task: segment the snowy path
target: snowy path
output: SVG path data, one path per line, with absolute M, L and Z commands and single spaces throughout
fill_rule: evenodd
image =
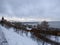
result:
M 8 43 L 2 30 L 0 26 L 0 45 L 8 45 Z
M 7 30 L 6 28 L 2 27 L 1 27 L 4 34 L 5 34 L 6 40 L 7 40 L 9 45 L 38 45 L 37 42 L 33 41 L 32 39 L 25 36 L 22 36 L 13 31 L 10 31 L 14 29 L 11 29 Z

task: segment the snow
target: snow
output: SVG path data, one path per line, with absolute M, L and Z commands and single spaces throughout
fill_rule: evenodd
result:
M 27 30 L 31 30 L 33 28 L 26 27 Z
M 43 42 L 38 42 L 31 39 L 30 36 L 31 36 L 30 32 L 28 32 L 28 36 L 27 37 L 25 33 L 24 32 L 22 37 L 21 32 L 17 33 L 15 32 L 13 28 L 8 29 L 4 27 L 0 26 L 0 40 L 2 41 L 7 40 L 8 44 L 8 45 L 42 45 Z M 50 36 L 50 38 L 48 37 L 50 39 L 56 41 L 55 36 Z M 56 37 L 58 38 L 57 41 L 58 42 L 60 42 L 60 37 Z M 46 43 L 43 45 L 51 45 L 47 43 Z M 4 43 L 3 45 L 5 45 Z M 6 39 L 5 40 L 5 38 L 6 38 Z M 40 44 L 38 44 L 38 43 L 39 43 Z M 7 45 L 7 44 L 6 43 L 6 45 Z
M 8 45 L 7 41 L 3 32 L 0 26 L 0 45 Z
M 13 31 L 10 31 L 14 29 L 11 29 L 7 30 L 6 28 L 2 27 L 1 27 L 4 34 L 5 34 L 6 40 L 7 40 L 9 45 L 38 45 L 36 41 L 34 41 L 30 38 L 28 38 L 28 37 L 24 35 L 25 36 L 22 36 Z

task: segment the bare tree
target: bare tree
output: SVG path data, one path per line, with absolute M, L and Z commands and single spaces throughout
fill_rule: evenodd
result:
M 47 30 L 49 27 L 49 25 L 47 21 L 43 21 L 40 26 L 41 26 L 42 29 Z
M 42 23 L 41 21 L 40 28 L 43 30 L 48 30 L 49 26 L 48 22 L 47 21 L 43 21 Z M 46 41 L 45 43 L 44 40 L 42 45 L 44 45 L 46 43 L 46 45 L 47 45 Z M 45 37 L 47 36 L 45 35 L 44 35 Z

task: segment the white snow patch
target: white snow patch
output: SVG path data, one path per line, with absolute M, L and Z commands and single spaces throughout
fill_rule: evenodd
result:
M 12 29 L 7 30 L 6 28 L 2 27 L 1 27 L 4 34 L 5 34 L 6 40 L 7 40 L 9 45 L 38 45 L 37 42 L 32 40 L 32 39 L 25 36 L 22 36 L 13 31 L 11 31 Z
M 26 27 L 27 30 L 31 30 L 33 28 Z

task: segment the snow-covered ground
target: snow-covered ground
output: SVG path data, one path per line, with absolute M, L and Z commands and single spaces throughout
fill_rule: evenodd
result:
M 9 45 L 38 45 L 36 41 L 32 40 L 32 39 L 25 36 L 26 35 L 22 36 L 13 31 L 12 30 L 14 29 L 11 29 L 7 30 L 6 28 L 2 27 L 1 27 L 4 34 L 5 34 L 6 40 L 7 40 Z
M 1 26 L 0 28 L 0 45 L 8 45 L 8 43 L 3 32 Z
M 4 43 L 2 45 L 4 44 L 4 45 L 42 45 L 43 44 L 43 42 L 38 42 L 36 40 L 32 40 L 32 38 L 29 37 L 32 35 L 29 32 L 27 37 L 25 33 L 23 33 L 23 36 L 21 35 L 21 32 L 17 33 L 14 30 L 13 28 L 7 29 L 7 28 L 0 26 L 0 44 L 2 41 L 7 41 L 7 43 Z M 54 40 L 54 42 L 56 37 L 53 36 L 50 37 L 51 40 Z M 60 42 L 60 37 L 58 37 L 57 42 Z M 47 43 L 44 43 L 44 45 L 48 45 Z M 1 44 L 0 45 L 1 45 Z M 50 45 L 50 44 L 49 45 Z

